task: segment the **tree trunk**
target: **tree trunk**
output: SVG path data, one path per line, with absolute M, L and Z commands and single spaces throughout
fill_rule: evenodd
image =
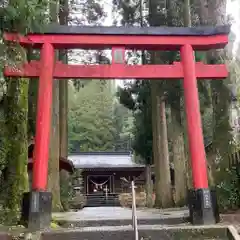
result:
M 152 175 L 151 166 L 152 165 L 148 164 L 145 169 L 146 177 L 146 205 L 148 208 L 152 208 L 153 206 L 153 192 Z
M 208 0 L 195 0 L 194 6 L 195 5 L 197 9 L 196 10 L 198 14 L 199 18 L 199 21 L 200 25 L 208 25 Z
M 215 183 L 214 176 L 216 171 L 216 164 L 214 164 L 216 158 L 216 154 L 215 153 L 211 151 L 210 155 L 209 153 L 207 157 L 208 165 L 208 173 L 209 185 L 210 187 L 214 187 L 216 186 Z M 215 169 L 213 169 L 214 167 Z
M 225 83 L 226 80 L 220 80 L 216 82 L 211 80 L 212 105 L 213 109 L 213 124 L 213 153 L 215 153 L 215 158 L 212 158 L 213 161 L 210 162 L 210 169 L 212 169 L 214 177 L 214 181 L 217 183 L 225 180 L 225 168 L 229 168 L 229 158 L 227 149 L 229 149 L 229 144 L 232 140 L 232 137 L 230 133 L 229 116 L 230 103 L 229 100 L 229 91 Z M 227 23 L 226 12 L 226 0 L 211 0 L 208 5 L 208 24 L 215 26 L 216 25 L 223 25 Z M 226 58 L 226 54 L 225 50 L 214 50 L 209 52 L 208 56 L 208 60 L 212 63 L 218 63 L 223 61 L 222 59 Z M 217 166 L 215 159 L 220 156 L 221 160 Z M 220 171 L 215 171 L 215 169 L 220 169 Z
M 53 87 L 52 110 L 52 124 L 50 141 L 49 156 L 49 161 L 48 168 L 49 166 L 48 177 L 48 191 L 52 192 L 52 196 L 53 200 L 52 201 L 53 211 L 58 211 L 62 209 L 60 198 L 60 186 L 59 163 L 60 154 L 59 149 L 60 138 L 59 127 L 59 81 L 54 79 L 53 83 Z M 58 14 L 58 4 L 57 0 L 56 1 L 52 1 L 50 4 L 50 13 L 52 22 L 58 22 L 57 18 Z
M 59 117 L 60 137 L 60 157 L 67 158 L 68 156 L 68 80 L 66 79 L 64 80 L 60 80 L 59 83 Z M 69 180 L 70 182 L 69 173 L 66 171 L 62 170 L 60 173 L 60 188 L 61 202 L 64 209 L 64 210 L 68 210 L 69 208 L 69 197 L 70 187 Z M 60 26 L 61 25 L 68 25 L 68 0 L 60 0 L 59 17 Z M 66 64 L 68 63 L 68 51 L 66 50 L 60 50 L 59 53 L 59 60 Z
M 59 82 L 59 113 L 60 137 L 60 157 L 67 158 L 68 154 L 68 120 L 67 122 L 68 114 L 68 80 L 62 80 L 60 81 Z
M 53 199 L 52 201 L 53 211 L 58 211 L 62 209 L 60 198 L 60 185 L 59 164 L 59 160 L 60 156 L 59 149 L 59 99 L 59 82 L 58 80 L 54 80 L 53 87 L 53 92 L 52 113 L 52 126 L 51 130 L 50 147 L 49 161 L 48 168 L 49 166 L 48 177 L 48 190 L 53 193 L 52 194 Z
M 185 150 L 186 159 L 185 157 L 185 165 L 187 180 L 187 186 L 189 189 L 192 188 L 192 170 L 190 162 L 189 152 L 187 147 Z M 190 27 L 192 26 L 191 17 L 191 9 L 190 0 L 184 0 L 184 6 L 183 4 L 184 10 L 184 26 L 186 27 Z M 183 132 L 187 132 L 186 119 L 186 117 L 183 122 L 184 122 L 184 126 L 183 124 L 185 131 Z M 179 101 L 182 102 L 184 101 Z M 185 109 L 185 104 L 184 107 Z
M 161 152 L 162 152 L 160 160 L 160 165 L 161 171 L 160 175 L 161 195 L 162 207 L 165 208 L 173 206 L 173 201 L 171 185 L 170 171 L 169 152 L 168 143 L 167 128 L 166 113 L 165 104 L 165 100 L 161 99 L 158 107 L 160 108 L 160 125 L 161 141 L 160 139 Z
M 60 129 L 60 156 L 66 158 L 67 158 L 68 154 L 68 120 L 67 122 L 68 116 L 68 81 L 67 79 L 65 80 L 61 80 L 59 83 L 59 102 L 60 110 L 59 108 Z M 60 25 L 68 25 L 68 0 L 60 0 L 60 4 L 59 17 Z M 66 64 L 68 63 L 68 59 L 67 50 L 62 50 L 60 51 L 59 52 L 59 60 Z
M 179 128 L 179 126 L 176 126 L 177 122 L 173 123 L 173 139 L 172 137 L 173 143 L 172 141 L 173 146 L 172 147 L 174 168 L 175 184 L 175 204 L 180 207 L 185 205 L 186 203 L 187 184 L 186 171 L 186 166 L 185 162 L 187 161 L 185 156 L 184 141 L 184 137 L 183 133 Z
M 28 173 L 27 171 L 28 155 L 27 151 L 28 147 L 28 136 L 27 132 L 28 112 L 28 80 L 24 79 L 9 79 L 8 82 L 7 93 L 5 105 L 5 116 L 7 133 L 6 150 L 7 148 L 6 162 L 7 170 L 5 186 L 4 210 L 11 210 L 6 212 L 7 221 L 14 223 L 16 223 L 18 219 L 18 215 L 23 193 L 28 191 L 29 188 L 28 183 Z
M 191 11 L 190 0 L 184 0 L 184 6 L 183 4 L 184 8 L 184 26 L 187 27 L 191 27 L 192 23 L 191 25 Z
M 38 79 L 31 79 L 29 83 L 28 99 L 28 136 L 30 137 L 34 137 L 35 135 L 36 121 L 37 107 L 37 103 L 38 85 Z
M 219 25 L 225 24 L 227 23 L 227 19 L 226 10 L 227 0 L 212 0 L 208 2 L 208 23 L 209 23 L 214 26 Z
M 159 117 L 159 107 L 158 109 L 159 103 L 158 105 L 159 99 L 157 90 L 158 88 L 158 83 L 155 81 L 151 81 L 151 91 L 152 111 L 152 121 L 153 141 L 153 159 L 155 174 L 155 207 L 161 208 L 162 207 L 161 194 L 161 189 L 160 176 L 161 172 L 160 159 L 160 121 L 157 120 L 161 119 Z

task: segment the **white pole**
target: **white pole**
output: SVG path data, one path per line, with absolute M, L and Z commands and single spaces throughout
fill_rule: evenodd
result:
M 106 201 L 108 197 L 108 189 L 107 184 L 105 188 L 105 191 Z
M 134 181 L 131 182 L 132 194 L 132 208 L 133 222 L 133 226 L 134 230 L 135 240 L 138 240 L 138 232 L 137 223 L 136 208 L 136 203 L 135 190 L 135 186 Z

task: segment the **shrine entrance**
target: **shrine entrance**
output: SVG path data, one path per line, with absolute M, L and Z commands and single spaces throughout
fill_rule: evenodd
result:
M 216 80 L 225 78 L 229 75 L 225 64 L 210 65 L 199 62 L 195 62 L 194 51 L 204 51 L 224 48 L 228 42 L 229 26 L 187 28 L 183 27 L 93 27 L 51 25 L 43 32 L 28 33 L 25 37 L 15 33 L 4 33 L 5 41 L 18 43 L 25 48 L 41 49 L 40 61 L 29 61 L 18 67 L 5 67 L 4 76 L 13 77 L 39 78 L 37 115 L 36 122 L 36 134 L 33 164 L 33 172 L 32 191 L 29 195 L 30 201 L 29 222 L 30 228 L 44 228 L 49 226 L 51 221 L 51 193 L 47 192 L 49 145 L 51 122 L 51 112 L 53 79 L 98 79 L 128 79 L 167 80 L 171 81 L 183 79 L 183 88 L 185 104 L 189 153 L 192 169 L 193 188 L 189 200 L 190 217 L 193 224 L 212 224 L 216 222 L 216 207 L 213 203 L 215 198 L 209 189 L 206 158 L 203 137 L 197 82 L 200 79 L 207 79 Z M 64 49 L 112 49 L 112 63 L 103 65 L 67 65 L 55 60 L 55 50 Z M 125 59 L 126 50 L 176 51 L 180 53 L 181 61 L 172 64 L 156 65 L 127 65 Z
M 94 194 L 107 195 L 112 193 L 112 176 L 110 175 L 91 175 L 87 176 L 87 194 Z

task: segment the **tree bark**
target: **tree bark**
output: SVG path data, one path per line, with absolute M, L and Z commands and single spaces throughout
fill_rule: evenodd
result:
M 153 191 L 152 176 L 151 165 L 149 164 L 148 165 L 147 164 L 145 169 L 146 177 L 146 205 L 148 208 L 152 208 L 153 206 Z
M 200 25 L 208 25 L 208 0 L 195 0 L 195 6 L 197 6 L 197 10 L 199 18 L 199 21 Z
M 67 79 L 65 80 L 61 80 L 59 83 L 59 104 L 60 108 L 59 109 L 60 129 L 60 156 L 64 158 L 67 158 L 68 154 L 68 120 L 67 122 L 68 116 L 68 81 Z M 69 8 L 68 4 L 68 0 L 60 0 L 60 6 L 59 17 L 60 25 L 68 25 L 68 8 Z M 66 64 L 68 63 L 68 59 L 67 50 L 62 50 L 60 51 L 59 52 L 59 60 Z
M 159 124 L 161 122 L 157 120 L 161 119 L 159 117 L 159 107 L 158 109 L 159 103 L 158 105 L 159 99 L 157 90 L 158 88 L 158 83 L 155 81 L 151 81 L 151 91 L 152 111 L 152 121 L 153 141 L 153 158 L 155 174 L 155 207 L 161 208 L 162 207 L 161 194 L 161 187 L 160 176 L 161 172 L 160 159 L 160 128 Z
M 160 128 L 161 138 L 160 142 L 161 150 L 160 166 L 161 170 L 160 177 L 160 181 L 161 189 L 160 187 L 161 193 L 161 199 L 162 203 L 161 204 L 163 208 L 165 208 L 173 206 L 173 200 L 171 186 L 170 170 L 169 153 L 168 143 L 167 126 L 166 116 L 165 101 L 164 99 L 160 99 L 160 102 L 158 107 L 160 108 Z
M 59 83 L 59 116 L 60 138 L 60 146 L 59 144 L 60 152 L 60 157 L 62 157 L 66 159 L 68 156 L 68 80 L 66 79 L 64 80 L 60 80 Z M 68 203 L 69 197 L 70 188 L 69 181 L 69 175 L 67 171 L 62 170 L 60 173 L 60 188 L 61 202 L 64 209 L 67 210 L 69 209 L 69 201 Z M 60 0 L 59 17 L 60 26 L 61 25 L 68 25 L 68 19 L 69 11 L 68 0 Z M 66 50 L 60 50 L 59 53 L 59 60 L 66 64 L 68 63 L 68 51 Z
M 186 163 L 187 161 L 185 153 L 185 147 L 184 134 L 182 130 L 183 126 L 182 122 L 181 111 L 180 113 L 181 107 L 179 103 L 179 110 L 177 110 L 171 109 L 171 120 L 169 124 L 171 128 L 170 134 L 171 132 L 172 151 L 174 170 L 174 182 L 175 194 L 174 198 L 175 202 L 175 205 L 180 207 L 186 204 L 187 184 L 187 174 Z
M 62 209 L 60 198 L 60 185 L 59 164 L 59 160 L 60 156 L 59 147 L 59 115 L 59 81 L 55 80 L 54 79 L 53 88 L 53 92 L 52 113 L 52 126 L 51 130 L 50 147 L 49 161 L 48 168 L 49 166 L 48 177 L 48 190 L 53 193 L 52 194 L 53 199 L 52 201 L 53 211 L 58 211 Z
M 212 107 L 213 109 L 213 121 L 213 153 L 215 154 L 215 158 L 211 158 L 212 161 L 209 164 L 214 176 L 214 181 L 218 183 L 224 180 L 225 176 L 225 168 L 229 168 L 229 160 L 228 153 L 225 149 L 229 149 L 229 144 L 232 139 L 230 132 L 229 117 L 230 101 L 228 101 L 229 97 L 229 91 L 225 83 L 226 80 L 220 80 L 216 82 L 211 80 Z M 208 5 L 208 24 L 215 26 L 216 25 L 223 25 L 227 23 L 226 12 L 226 0 L 211 0 Z M 212 63 L 218 63 L 223 61 L 222 59 L 226 58 L 226 54 L 225 50 L 213 50 L 208 53 L 208 60 Z M 221 155 L 221 160 L 217 166 L 215 159 Z M 215 169 L 219 169 L 223 171 L 215 171 Z
M 29 79 L 21 78 L 7 78 L 6 81 L 7 88 L 6 95 L 4 98 L 4 134 L 4 155 L 5 159 L 1 162 L 2 168 L 5 167 L 4 185 L 0 187 L 3 193 L 3 204 L 2 211 L 5 222 L 14 225 L 18 222 L 23 193 L 29 191 L 28 170 L 27 166 L 28 164 L 28 120 L 28 97 Z M 7 50 L 13 58 L 13 52 L 15 55 L 15 63 L 18 64 L 26 61 L 27 57 L 25 50 L 19 52 L 18 46 L 13 43 L 8 46 Z M 12 19 L 11 24 L 12 31 L 20 32 L 26 30 L 22 23 Z M 14 8 L 17 6 L 17 1 L 12 1 L 8 1 L 8 6 Z M 10 57 L 5 55 L 4 57 Z
M 7 152 L 6 159 L 7 175 L 6 173 L 7 178 L 5 183 L 5 187 L 4 210 L 11 210 L 7 211 L 5 216 L 10 223 L 16 223 L 18 219 L 18 215 L 23 193 L 28 191 L 29 187 L 28 178 L 27 166 L 28 162 L 28 155 L 27 151 L 28 147 L 28 134 L 27 130 L 28 114 L 28 85 L 29 83 L 27 79 L 9 79 L 7 90 L 7 94 L 5 104 L 5 115 L 7 134 L 6 146 Z
M 184 142 L 184 137 L 182 131 L 176 129 L 179 127 L 174 127 L 175 131 L 175 133 L 173 137 L 173 160 L 174 166 L 175 186 L 175 204 L 180 207 L 185 205 L 186 203 L 187 184 L 186 171 L 186 163 L 185 165 L 186 159 L 185 155 Z
M 59 118 L 60 124 L 59 122 L 60 128 L 60 157 L 67 158 L 68 154 L 68 120 L 67 122 L 68 114 L 68 80 L 61 80 L 59 83 Z
M 184 26 L 187 27 L 191 27 L 191 13 L 190 0 L 184 0 L 184 6 L 183 4 L 184 8 Z
M 208 12 L 209 10 L 208 17 L 208 23 L 212 23 L 210 24 L 214 26 L 219 25 L 226 24 L 227 22 L 226 7 L 227 1 L 225 0 L 212 0 L 208 2 Z
M 60 186 L 59 163 L 60 154 L 59 149 L 60 140 L 59 125 L 59 81 L 54 79 L 53 84 L 53 88 L 52 111 L 52 124 L 50 141 L 49 156 L 49 160 L 48 169 L 49 167 L 48 176 L 48 191 L 52 192 L 52 201 L 53 211 L 58 211 L 62 210 L 62 207 L 60 199 Z M 51 21 L 54 22 L 58 22 L 58 2 L 57 0 L 50 2 L 50 11 Z

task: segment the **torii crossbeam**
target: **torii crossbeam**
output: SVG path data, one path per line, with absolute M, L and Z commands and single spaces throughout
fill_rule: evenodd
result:
M 153 80 L 164 79 L 180 79 L 184 78 L 182 64 L 178 62 L 175 62 L 171 65 L 127 65 L 123 64 L 101 65 L 70 65 L 64 64 L 60 62 L 56 62 L 54 67 L 53 78 L 60 79 L 102 79 L 100 78 L 109 79 L 149 79 Z M 196 74 L 196 78 L 201 79 L 222 79 L 227 77 L 228 73 L 225 64 L 215 65 L 206 65 L 200 62 L 195 64 Z M 11 68 L 9 67 L 5 68 L 4 73 L 6 76 L 19 77 L 26 77 L 35 78 L 40 76 L 41 66 L 40 62 L 36 61 L 31 61 L 28 63 L 23 65 L 18 68 L 15 67 Z
M 30 33 L 26 36 L 9 33 L 4 34 L 5 41 L 18 42 L 24 47 L 41 48 L 41 61 L 32 61 L 24 64 L 16 69 L 6 67 L 4 72 L 5 76 L 18 77 L 39 77 L 38 104 L 36 127 L 35 152 L 34 158 L 32 191 L 31 206 L 44 205 L 43 197 L 46 193 L 48 166 L 49 144 L 53 78 L 62 79 L 74 78 L 109 79 L 117 78 L 126 79 L 132 78 L 141 79 L 183 79 L 183 83 L 188 133 L 189 149 L 192 166 L 192 173 L 195 198 L 190 203 L 190 212 L 193 224 L 204 224 L 216 222 L 213 215 L 214 207 L 212 200 L 212 196 L 209 190 L 207 172 L 206 156 L 204 146 L 199 101 L 196 79 L 219 79 L 226 78 L 228 73 L 225 65 L 206 65 L 202 63 L 195 63 L 194 56 L 194 51 L 224 48 L 228 42 L 229 26 L 189 28 L 149 27 L 144 28 L 134 27 L 84 27 L 51 25 L 43 32 Z M 112 64 L 87 66 L 79 65 L 66 65 L 55 61 L 54 49 L 75 49 L 73 48 L 90 49 L 102 49 L 111 48 L 113 57 Z M 170 65 L 139 65 L 131 66 L 124 63 L 124 53 L 125 49 L 144 50 L 165 50 L 180 51 L 181 61 Z M 30 217 L 34 215 L 41 227 L 49 223 L 50 219 L 42 216 L 42 210 L 30 208 Z

